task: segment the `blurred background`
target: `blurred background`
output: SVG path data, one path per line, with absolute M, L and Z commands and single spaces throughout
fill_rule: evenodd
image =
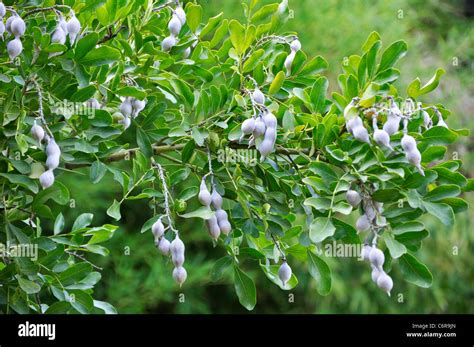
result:
M 295 15 L 287 23 L 287 30 L 298 32 L 305 52 L 309 56 L 322 55 L 330 64 L 325 74 L 330 80 L 330 86 L 336 88 L 336 78 L 341 69 L 341 61 L 346 56 L 358 53 L 369 33 L 375 30 L 379 32 L 385 45 L 399 39 L 407 40 L 409 51 L 397 66 L 402 72 L 398 86 L 405 86 L 417 77 L 426 82 L 440 66 L 447 72 L 436 92 L 428 95 L 431 103 L 440 102 L 453 112 L 447 121 L 450 127 L 474 129 L 474 13 L 469 8 L 467 0 L 409 0 L 383 1 L 369 0 L 359 1 L 337 0 L 290 0 L 289 5 Z M 257 305 L 253 313 L 474 313 L 474 268 L 473 264 L 474 236 L 471 223 L 472 214 L 469 210 L 457 216 L 456 227 L 449 229 L 430 219 L 424 220 L 431 234 L 424 242 L 419 257 L 432 271 L 435 280 L 431 289 L 422 289 L 403 281 L 396 265 L 392 271 L 395 284 L 392 297 L 388 298 L 370 281 L 370 270 L 367 265 L 350 258 L 327 258 L 333 274 L 333 290 L 329 296 L 320 297 L 304 265 L 296 262 L 292 266 L 300 283 L 292 292 L 295 302 L 288 302 L 288 292 L 282 291 L 266 279 L 256 264 L 246 264 L 245 268 L 257 283 Z M 97 264 L 104 268 L 96 297 L 109 302 L 117 308 L 119 313 L 247 313 L 239 303 L 234 291 L 231 275 L 226 274 L 216 282 L 212 282 L 212 269 L 216 260 L 225 255 L 225 251 L 220 247 L 213 248 L 202 223 L 195 220 L 181 220 L 180 227 L 186 238 L 188 280 L 181 290 L 171 279 L 172 265 L 167 263 L 155 250 L 151 233 L 140 234 L 141 225 L 153 215 L 145 201 L 135 200 L 122 205 L 122 219 L 120 228 L 106 246 L 112 251 L 108 257 L 93 259 Z M 66 218 L 70 224 L 79 213 L 92 211 L 95 215 L 94 223 L 113 223 L 104 212 L 120 191 L 118 184 L 108 175 L 97 185 L 90 185 L 87 170 L 82 174 L 63 173 L 60 180 L 73 182 L 69 186 L 77 207 L 70 210 Z M 222 11 L 226 17 L 243 18 L 240 0 L 205 0 L 197 2 L 202 4 L 208 18 Z M 469 138 L 452 148 L 464 162 L 464 172 L 471 178 L 474 169 L 473 142 Z M 179 293 L 184 293 L 184 303 L 179 300 Z M 174 187 L 176 194 L 184 187 Z M 468 199 L 472 204 L 474 199 L 471 195 Z

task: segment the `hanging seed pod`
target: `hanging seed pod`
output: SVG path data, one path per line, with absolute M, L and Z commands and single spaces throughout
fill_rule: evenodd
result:
M 422 176 L 425 176 L 424 171 L 421 165 L 421 158 L 422 160 L 421 154 L 417 148 L 415 147 L 413 150 L 404 152 L 409 163 L 416 167 L 419 172 Z
M 185 249 L 185 245 L 184 244 L 179 237 L 178 233 L 177 235 L 176 233 L 175 239 L 171 242 L 170 249 L 171 254 L 177 255 L 184 254 Z
M 369 222 L 374 220 L 376 216 L 376 212 L 373 206 L 373 202 L 369 202 L 368 200 L 366 204 L 364 204 L 364 211 L 366 216 L 369 221 Z
M 180 288 L 185 281 L 186 281 L 187 277 L 187 273 L 184 267 L 180 266 L 179 267 L 175 267 L 172 274 L 173 279 L 180 285 Z
M 372 281 L 376 283 L 377 283 L 378 278 L 381 274 L 381 271 L 376 267 L 372 265 L 371 264 L 372 269 L 371 276 Z
M 297 39 L 293 40 L 290 44 L 290 49 L 295 52 L 300 50 L 301 48 L 301 42 Z
M 356 228 L 358 232 L 362 232 L 367 231 L 370 227 L 370 222 L 366 215 L 364 214 L 357 219 L 356 224 Z
M 144 109 L 146 105 L 146 101 L 145 100 L 141 100 L 135 99 L 131 102 L 132 108 L 132 115 L 135 117 L 137 117 L 140 112 Z
M 162 237 L 159 242 L 158 245 L 158 249 L 161 254 L 166 256 L 169 255 L 170 251 L 170 243 L 166 238 Z
M 129 117 L 132 115 L 133 109 L 130 98 L 128 97 L 126 97 L 121 104 L 119 108 L 120 111 L 124 117 Z
M 209 207 L 211 203 L 212 197 L 211 199 L 211 195 L 206 185 L 205 179 L 202 179 L 200 186 L 200 191 L 198 195 L 198 198 L 202 205 L 205 206 Z
M 292 50 L 288 56 L 286 58 L 284 62 L 285 69 L 287 70 L 286 76 L 287 74 L 287 76 L 291 75 L 291 69 L 295 56 L 296 52 Z
M 0 37 L 3 41 L 4 37 L 3 36 L 5 32 L 6 28 L 5 27 L 5 23 L 4 25 L 3 20 L 0 19 Z
M 66 40 L 66 34 L 60 26 L 58 26 L 53 33 L 51 37 L 51 42 L 54 43 L 65 44 Z
M 180 31 L 181 31 L 182 25 L 180 20 L 176 14 L 173 14 L 168 24 L 168 28 L 172 36 L 178 36 Z
M 406 134 L 402 137 L 401 144 L 401 145 L 404 151 L 412 151 L 417 148 L 415 139 L 411 136 L 407 134 Z
M 46 147 L 46 153 L 47 157 L 54 156 L 59 156 L 61 153 L 60 149 L 53 137 L 52 139 L 50 139 Z
M 49 170 L 53 170 L 57 168 L 59 165 L 60 159 L 60 155 L 58 154 L 54 155 L 52 155 L 48 156 L 45 164 L 46 166 Z
M 288 265 L 286 261 L 283 261 L 283 262 L 278 271 L 278 275 L 283 284 L 284 287 L 289 280 L 290 280 L 292 273 L 291 267 Z
M 4 4 L 1 1 L 0 3 L 0 19 L 1 19 L 5 16 L 6 12 L 6 8 Z
M 358 126 L 353 129 L 353 135 L 358 141 L 365 142 L 370 144 L 369 134 L 368 133 L 367 129 L 363 126 Z
M 54 174 L 52 170 L 48 170 L 44 172 L 43 172 L 39 178 L 40 183 L 43 189 L 46 189 L 53 185 L 55 180 Z
M 261 155 L 262 156 L 261 161 L 265 160 L 266 157 L 273 152 L 273 149 L 274 141 L 270 139 L 265 138 L 260 144 L 258 148 L 259 151 Z
M 375 245 L 370 252 L 369 257 L 370 263 L 374 266 L 380 269 L 381 269 L 383 265 L 385 260 L 384 253 L 379 249 L 378 249 Z
M 254 131 L 255 125 L 255 120 L 254 118 L 250 118 L 248 119 L 247 119 L 242 123 L 241 128 L 242 133 L 246 135 L 250 134 Z
M 11 27 L 12 22 L 16 19 L 17 15 L 13 14 L 15 15 L 11 15 L 7 20 L 5 24 L 6 29 L 8 33 L 12 34 Z
M 274 114 L 267 110 L 267 111 L 264 112 L 263 116 L 263 120 L 267 128 L 271 128 L 276 129 L 277 125 L 277 119 Z
M 31 134 L 33 138 L 40 142 L 44 139 L 45 134 L 44 130 L 41 126 L 36 123 L 36 119 L 31 129 Z
M 10 58 L 12 61 L 18 56 L 20 55 L 23 49 L 23 46 L 20 39 L 18 38 L 16 38 L 8 42 L 7 46 L 7 50 Z
M 185 258 L 184 253 L 174 254 L 176 253 L 171 252 L 172 261 L 175 266 L 178 267 L 183 265 L 185 260 Z M 170 245 L 170 249 L 171 251 L 171 247 Z
M 171 36 L 166 37 L 162 42 L 162 50 L 165 52 L 167 52 L 171 50 L 177 43 L 177 41 L 175 37 L 171 35 Z
M 26 27 L 25 23 L 21 17 L 17 16 L 16 16 L 14 20 L 11 23 L 11 25 L 10 29 L 12 34 L 17 38 L 18 38 L 24 35 L 26 28 Z
M 252 93 L 252 97 L 255 103 L 259 104 L 260 105 L 264 105 L 265 103 L 265 97 L 264 95 L 259 88 L 255 88 L 254 92 Z
M 361 118 L 358 116 L 357 116 L 350 119 L 346 122 L 346 128 L 349 133 L 353 135 L 354 134 L 353 132 L 355 128 L 359 127 L 363 127 L 363 123 Z
M 374 140 L 379 146 L 388 148 L 393 151 L 393 149 L 390 144 L 390 137 L 386 131 L 385 130 L 375 129 L 373 134 Z
M 212 192 L 211 198 L 211 202 L 213 206 L 216 210 L 220 209 L 222 206 L 223 200 L 222 196 L 218 193 L 216 189 L 214 188 Z
M 123 124 L 124 128 L 125 131 L 131 124 L 131 120 L 130 117 L 126 116 L 124 116 L 123 119 L 119 120 L 119 123 Z
M 253 135 L 255 138 L 263 136 L 265 134 L 266 128 L 265 122 L 263 121 L 262 117 L 259 116 L 255 121 L 255 125 L 253 133 Z
M 215 215 L 210 218 L 206 220 L 207 228 L 208 228 L 208 232 L 212 239 L 216 240 L 219 238 L 221 231 L 218 224 L 217 218 Z
M 68 33 L 67 23 L 63 16 L 60 16 L 59 19 L 59 21 L 58 25 L 63 31 L 67 36 Z
M 178 5 L 175 10 L 174 12 L 175 14 L 179 19 L 181 23 L 181 25 L 184 25 L 186 22 L 186 14 L 184 10 L 181 5 Z
M 161 217 L 153 224 L 151 229 L 155 239 L 158 239 L 162 237 L 165 231 L 165 228 L 161 220 Z
M 346 193 L 346 198 L 348 202 L 351 206 L 355 208 L 356 207 L 360 204 L 361 200 L 362 200 L 360 195 L 357 191 L 353 190 L 348 190 Z
M 441 114 L 441 113 L 438 112 L 438 121 L 437 126 L 439 126 L 443 127 L 448 128 L 448 126 L 444 120 Z
M 370 253 L 372 249 L 371 245 L 365 244 L 364 245 L 361 252 L 361 257 L 364 261 L 368 261 L 370 260 L 369 255 L 370 257 Z
M 184 50 L 183 55 L 183 59 L 187 59 L 191 54 L 191 47 L 188 47 Z
M 392 278 L 383 271 L 381 271 L 379 276 L 377 278 L 376 282 L 378 287 L 388 294 L 389 297 L 390 295 L 390 293 L 393 287 L 393 282 Z
M 72 15 L 68 22 L 67 23 L 67 32 L 68 32 L 71 44 L 73 44 L 75 41 L 81 29 L 81 25 L 79 21 L 75 16 L 73 13 Z

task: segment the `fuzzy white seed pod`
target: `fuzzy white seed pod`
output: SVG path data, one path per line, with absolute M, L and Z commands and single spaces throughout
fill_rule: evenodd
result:
M 3 36 L 5 32 L 6 28 L 5 27 L 5 23 L 4 25 L 3 20 L 0 19 L 0 37 L 3 41 Z
M 265 103 L 265 97 L 264 95 L 259 88 L 255 88 L 255 89 L 252 94 L 252 97 L 255 102 L 256 103 L 260 105 L 264 105 Z
M 374 205 L 376 209 L 379 213 L 382 213 L 383 211 L 383 203 L 381 202 L 376 202 L 378 201 L 374 202 Z
M 182 8 L 181 5 L 177 6 L 174 12 L 174 13 L 179 19 L 182 25 L 184 25 L 186 22 L 186 14 L 183 8 Z
M 172 260 L 173 264 L 177 267 L 181 266 L 184 264 L 185 258 L 184 253 L 175 253 L 171 252 Z
M 373 134 L 374 140 L 379 146 L 388 148 L 393 151 L 393 149 L 390 144 L 390 137 L 386 131 L 380 129 L 376 129 Z
M 241 126 L 241 130 L 243 134 L 247 135 L 252 133 L 255 127 L 255 119 L 253 118 L 249 118 L 244 121 Z
M 424 176 L 424 171 L 421 165 L 421 155 L 418 149 L 416 148 L 411 151 L 408 151 L 404 154 L 406 154 L 406 157 L 409 163 L 416 167 L 421 175 Z
M 71 43 L 72 44 L 74 43 L 81 29 L 81 25 L 79 21 L 75 16 L 73 14 L 67 23 L 67 32 L 68 32 Z
M 293 40 L 290 44 L 290 49 L 295 52 L 300 50 L 301 48 L 301 42 L 297 39 Z
M 43 189 L 46 189 L 53 185 L 55 179 L 54 174 L 52 170 L 48 170 L 44 172 L 43 172 L 39 178 L 40 183 Z
M 370 144 L 370 140 L 369 135 L 367 129 L 363 126 L 358 126 L 353 129 L 353 135 L 358 141 L 365 142 Z
M 288 7 L 288 0 L 283 0 L 279 3 L 277 12 L 281 15 L 284 14 Z
M 269 111 L 266 111 L 263 116 L 263 120 L 267 128 L 272 128 L 276 129 L 277 125 L 277 119 L 274 114 Z
M 399 130 L 400 122 L 400 118 L 396 116 L 389 116 L 383 126 L 383 130 L 390 136 L 398 132 Z
M 371 268 L 372 266 L 371 278 L 373 282 L 377 283 L 377 280 L 380 275 L 381 275 L 381 271 L 376 267 L 372 265 Z
M 6 12 L 6 8 L 4 4 L 1 1 L 0 3 L 0 19 L 1 19 L 5 16 Z
M 175 37 L 171 35 L 167 37 L 162 41 L 162 50 L 165 52 L 167 52 L 171 50 L 177 43 L 177 41 Z
M 53 170 L 57 168 L 59 165 L 60 159 L 60 155 L 58 154 L 54 155 L 52 155 L 48 156 L 45 164 L 46 166 L 49 170 Z
M 184 50 L 183 55 L 183 59 L 187 59 L 191 54 L 191 47 L 188 47 Z
M 359 234 L 360 231 L 361 232 L 368 230 L 370 227 L 370 222 L 366 214 L 362 214 L 357 220 L 356 223 L 356 228 Z
M 179 255 L 180 254 L 184 254 L 185 248 L 185 246 L 181 239 L 180 240 L 179 235 L 176 235 L 174 239 L 171 243 L 170 248 L 170 252 L 173 254 Z
M 185 281 L 186 281 L 187 277 L 187 273 L 184 267 L 180 266 L 181 267 L 175 267 L 172 274 L 173 279 L 180 285 L 180 288 Z
M 278 271 L 278 275 L 283 284 L 284 287 L 288 281 L 289 280 L 290 280 L 292 273 L 291 267 L 288 265 L 286 261 L 284 261 L 280 267 Z
M 132 115 L 133 109 L 132 105 L 129 99 L 127 97 L 121 104 L 119 108 L 120 111 L 124 117 L 129 117 Z
M 11 25 L 10 29 L 12 34 L 17 38 L 23 36 L 25 32 L 26 28 L 26 27 L 25 23 L 21 17 L 17 16 L 16 17 L 11 23 Z
M 393 281 L 391 277 L 384 272 L 382 271 L 378 277 L 376 282 L 378 287 L 381 289 L 390 296 L 390 293 L 393 287 Z
M 266 126 L 264 121 L 263 121 L 262 117 L 258 117 L 255 121 L 255 125 L 253 133 L 253 135 L 256 139 L 256 137 L 260 137 L 264 135 L 266 130 Z
M 264 136 L 264 140 L 268 140 L 273 142 L 273 144 L 275 143 L 276 139 L 276 134 L 277 136 L 276 129 L 273 127 L 267 127 Z
M 429 113 L 424 110 L 422 112 L 423 120 L 423 124 L 426 129 L 430 129 L 432 126 L 432 120 L 429 114 Z
M 8 42 L 7 47 L 7 49 L 10 59 L 13 60 L 18 56 L 20 55 L 23 49 L 23 46 L 20 39 L 18 38 L 16 38 Z
M 31 134 L 33 138 L 40 142 L 44 139 L 45 133 L 44 129 L 39 125 L 38 125 L 35 120 L 34 124 L 31 129 Z
M 369 255 L 369 259 L 371 264 L 376 267 L 380 269 L 381 269 L 384 263 L 385 259 L 384 254 L 381 250 L 374 246 L 370 252 Z
M 360 195 L 357 191 L 353 190 L 348 190 L 346 193 L 346 198 L 348 202 L 352 207 L 356 207 L 360 204 L 361 200 L 361 196 Z
M 61 153 L 60 149 L 55 140 L 54 139 L 50 139 L 46 147 L 46 153 L 47 157 L 54 156 L 59 156 Z
M 11 26 L 12 22 L 16 19 L 17 15 L 14 15 L 10 16 L 7 20 L 5 24 L 6 29 L 8 33 L 12 34 L 11 30 Z
M 226 211 L 224 210 L 219 208 L 218 210 L 217 208 L 215 215 L 219 225 L 220 225 L 221 222 L 228 221 L 228 216 Z
M 163 224 L 161 220 L 161 218 L 160 217 L 157 221 L 156 220 L 152 226 L 151 230 L 155 238 L 157 239 L 162 237 L 165 231 L 164 225 Z
M 284 62 L 284 65 L 287 71 L 286 75 L 289 76 L 291 73 L 291 69 L 295 56 L 295 51 L 292 50 L 288 56 L 286 58 Z
M 443 127 L 448 128 L 448 126 L 441 115 L 442 114 L 438 114 L 438 119 L 439 117 L 438 121 L 437 126 L 439 126 Z
M 273 152 L 274 147 L 274 143 L 272 140 L 268 139 L 264 139 L 260 144 L 258 148 L 259 151 L 262 157 L 261 159 L 262 161 L 265 160 L 266 157 Z
M 177 15 L 175 14 L 173 14 L 168 24 L 168 28 L 172 36 L 178 36 L 181 30 L 182 26 L 181 22 Z
M 139 112 L 140 112 L 144 109 L 146 105 L 146 101 L 144 100 L 142 100 L 134 99 L 131 104 L 133 109 L 132 113 L 134 116 L 134 117 L 138 116 Z
M 362 119 L 358 116 L 357 116 L 350 119 L 346 122 L 346 128 L 349 133 L 353 135 L 353 131 L 355 128 L 363 126 L 363 124 Z
M 51 42 L 54 43 L 65 44 L 66 40 L 66 34 L 61 27 L 58 26 L 53 33 L 51 37 Z
M 417 148 L 415 139 L 411 136 L 407 134 L 406 134 L 402 137 L 401 144 L 401 145 L 404 151 L 412 151 L 416 148 Z
M 230 233 L 231 229 L 231 225 L 229 221 L 228 220 L 224 220 L 224 221 L 218 223 L 219 225 L 220 230 L 223 234 L 228 235 Z
M 223 200 L 222 196 L 218 193 L 216 189 L 213 189 L 211 196 L 211 202 L 213 206 L 216 210 L 220 209 L 222 206 Z
M 206 220 L 206 224 L 208 229 L 208 232 L 212 239 L 217 240 L 219 237 L 221 232 L 217 219 L 217 218 L 215 215 L 210 218 Z
M 364 261 L 368 261 L 370 260 L 369 255 L 370 257 L 370 252 L 372 249 L 371 245 L 365 244 L 362 249 L 361 252 L 361 257 Z
M 166 256 L 169 255 L 170 251 L 170 243 L 166 238 L 162 237 L 159 242 L 158 245 L 158 249 L 161 254 Z
M 131 124 L 131 120 L 130 117 L 126 116 L 124 116 L 120 121 L 119 119 L 119 123 L 124 125 L 124 130 L 128 129 Z
M 210 206 L 212 200 L 211 195 L 207 187 L 204 178 L 201 182 L 200 187 L 200 191 L 198 195 L 198 198 L 201 204 L 208 207 Z

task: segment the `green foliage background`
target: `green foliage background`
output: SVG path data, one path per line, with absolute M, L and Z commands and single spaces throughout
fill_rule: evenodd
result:
M 403 72 L 398 84 L 407 85 L 415 75 L 426 81 L 437 67 L 442 67 L 447 71 L 439 88 L 431 97 L 435 99 L 442 96 L 443 102 L 454 114 L 449 120 L 451 126 L 473 129 L 474 89 L 474 21 L 462 17 L 462 1 L 421 0 L 371 1 L 316 0 L 290 1 L 290 7 L 294 12 L 294 18 L 288 21 L 288 29 L 298 32 L 305 51 L 311 56 L 321 54 L 330 64 L 326 74 L 333 89 L 337 75 L 341 70 L 339 63 L 344 56 L 357 52 L 369 33 L 374 30 L 378 31 L 386 43 L 402 38 L 409 44 L 409 52 L 399 65 Z M 300 284 L 290 292 L 282 291 L 263 276 L 249 273 L 257 281 L 258 303 L 253 313 L 474 313 L 474 270 L 472 266 L 472 255 L 474 240 L 471 223 L 471 211 L 458 215 L 455 228 L 449 229 L 431 219 L 424 220 L 432 236 L 425 241 L 419 258 L 433 269 L 434 283 L 430 289 L 423 289 L 404 282 L 397 270 L 393 273 L 395 286 L 391 299 L 373 285 L 366 265 L 354 259 L 328 258 L 333 276 L 333 290 L 329 296 L 323 297 L 318 294 L 305 268 L 294 268 Z M 224 249 L 213 248 L 201 221 L 189 220 L 181 228 L 195 239 L 188 240 L 187 259 L 188 280 L 181 290 L 172 281 L 166 261 L 156 254 L 151 235 L 139 233 L 142 224 L 152 216 L 144 201 L 128 201 L 122 208 L 123 217 L 120 228 L 106 245 L 112 251 L 108 257 L 97 257 L 97 264 L 104 268 L 95 294 L 98 299 L 110 302 L 122 313 L 247 313 L 235 296 L 230 274 L 225 274 L 219 281 L 211 282 L 215 260 L 225 255 Z M 96 185 L 89 185 L 87 170 L 84 177 L 63 175 L 60 179 L 69 186 L 78 207 L 70 210 L 66 218 L 71 220 L 81 213 L 91 211 L 96 215 L 95 223 L 111 222 L 104 212 L 120 188 L 108 177 Z M 221 11 L 236 17 L 242 12 L 239 0 L 208 0 L 199 2 L 205 8 L 205 16 L 209 17 Z M 459 153 L 459 158 L 465 162 L 464 171 L 471 178 L 474 164 L 469 137 L 450 150 Z M 179 302 L 179 293 L 185 293 L 185 302 Z M 289 293 L 294 294 L 294 302 L 287 301 Z

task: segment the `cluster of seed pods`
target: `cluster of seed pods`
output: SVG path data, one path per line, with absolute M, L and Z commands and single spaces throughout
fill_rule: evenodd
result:
M 38 124 L 36 119 L 31 129 L 31 136 L 35 139 L 40 143 L 44 140 L 47 144 L 45 150 L 47 158 L 45 163 L 47 170 L 43 172 L 39 178 L 40 183 L 43 189 L 49 188 L 53 184 L 55 179 L 53 171 L 59 166 L 61 151 L 54 138 L 45 134 L 45 131 L 42 126 Z
M 122 102 L 119 108 L 120 111 L 123 116 L 123 119 L 119 121 L 124 125 L 124 129 L 126 129 L 130 126 L 132 118 L 136 118 L 139 114 L 146 106 L 146 101 L 137 99 L 133 97 L 126 97 Z
M 365 244 L 362 249 L 362 253 L 361 256 L 363 260 L 370 262 L 372 270 L 371 276 L 373 281 L 377 284 L 377 286 L 390 296 L 390 293 L 393 287 L 393 281 L 391 277 L 383 270 L 383 266 L 385 259 L 384 253 L 379 249 L 377 248 L 375 242 L 372 246 Z
M 412 117 L 416 112 L 420 111 L 423 119 L 423 126 L 427 129 L 431 128 L 433 124 L 432 120 L 429 114 L 426 110 L 419 102 L 416 108 L 412 99 L 405 100 L 401 111 L 393 97 L 389 96 L 386 98 L 388 107 L 384 107 L 379 104 L 367 109 L 362 110 L 363 115 L 371 115 L 372 119 L 373 135 L 373 139 L 376 144 L 391 151 L 396 151 L 392 146 L 390 137 L 400 131 L 400 124 L 403 120 L 403 136 L 400 144 L 407 161 L 417 169 L 421 175 L 424 175 L 424 171 L 421 165 L 421 154 L 417 147 L 416 141 L 413 136 L 408 134 L 408 124 Z M 353 137 L 359 141 L 371 144 L 369 132 L 365 126 L 363 120 L 359 114 L 358 102 L 359 98 L 354 98 L 346 107 L 344 111 L 344 115 L 346 123 L 346 129 Z M 433 108 L 438 118 L 437 126 L 448 127 L 443 118 L 441 113 L 434 107 L 430 107 Z M 381 129 L 378 128 L 378 116 L 381 112 L 385 112 L 387 116 L 386 120 Z
M 277 125 L 278 127 L 277 119 L 273 113 L 265 107 L 265 97 L 261 90 L 256 86 L 254 90 L 250 95 L 254 110 L 259 110 L 258 115 L 255 111 L 252 117 L 245 120 L 241 126 L 242 135 L 240 139 L 241 141 L 246 135 L 250 135 L 249 142 L 249 147 L 256 145 L 261 155 L 261 161 L 264 161 L 266 157 L 274 151 L 277 133 Z
M 362 205 L 361 208 L 363 212 L 356 222 L 356 228 L 358 232 L 362 232 L 367 231 L 372 227 L 377 228 L 377 214 L 381 215 L 383 211 L 383 203 L 375 201 L 365 192 L 362 196 L 358 191 L 353 189 L 349 189 L 346 193 L 346 199 L 350 205 L 354 208 L 356 208 Z
M 172 227 L 172 221 L 168 198 L 169 192 L 162 168 L 158 163 L 156 166 L 158 169 L 160 178 L 163 186 L 165 210 L 165 216 L 161 216 L 156 221 L 151 228 L 154 238 L 155 244 L 161 254 L 165 256 L 171 255 L 171 259 L 174 266 L 172 274 L 173 279 L 181 286 L 187 280 L 187 272 L 183 265 L 185 260 L 185 245 L 179 236 L 179 232 Z M 174 233 L 174 238 L 170 243 L 167 238 L 166 240 L 165 233 L 167 229 L 171 229 Z M 163 217 L 166 217 L 169 226 L 165 228 L 165 227 L 162 221 Z
M 69 36 L 69 40 L 72 46 L 76 41 L 78 36 L 81 29 L 81 25 L 75 14 L 71 10 L 71 16 L 67 23 L 63 16 L 59 14 L 58 17 L 58 22 L 54 31 L 51 37 L 51 42 L 54 43 L 65 44 L 68 36 Z M 51 53 L 49 57 L 54 56 L 54 53 Z
M 162 50 L 166 52 L 170 51 L 173 47 L 177 45 L 178 41 L 178 36 L 183 26 L 186 22 L 186 15 L 184 10 L 179 3 L 176 8 L 173 10 L 171 18 L 168 24 L 168 28 L 170 35 L 163 39 L 162 44 Z M 190 52 L 190 48 L 188 48 L 184 55 L 189 57 Z
M 286 58 L 284 62 L 284 65 L 286 69 L 287 73 L 287 75 L 291 75 L 291 71 L 293 63 L 295 57 L 297 52 L 301 49 L 301 44 L 299 40 L 298 39 L 294 39 L 294 40 L 290 42 L 290 52 L 288 56 Z
M 225 236 L 229 234 L 231 230 L 231 225 L 228 219 L 228 215 L 226 211 L 222 209 L 223 197 L 216 191 L 216 187 L 211 175 L 212 194 L 207 187 L 206 180 L 207 174 L 201 179 L 200 190 L 198 196 L 200 203 L 204 206 L 209 207 L 213 206 L 215 213 L 213 216 L 206 220 L 206 224 L 208 229 L 208 232 L 212 239 L 216 241 L 219 237 L 222 232 Z

